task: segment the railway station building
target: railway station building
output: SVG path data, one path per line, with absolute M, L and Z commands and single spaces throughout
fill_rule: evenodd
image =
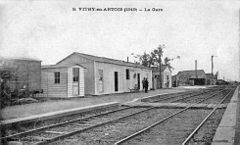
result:
M 162 83 L 162 88 L 171 88 L 172 86 L 172 72 L 169 66 L 165 65 L 162 65 L 161 67 Z M 152 67 L 152 73 L 153 79 L 152 77 L 153 86 L 152 84 L 153 88 L 154 89 L 158 89 L 160 88 L 159 73 L 160 69 L 159 71 L 159 67 Z
M 128 92 L 132 90 L 142 90 L 142 82 L 143 78 L 147 78 L 149 82 L 149 89 L 152 88 L 152 72 L 151 68 L 145 67 L 141 65 L 134 63 L 118 60 L 102 57 L 95 56 L 81 53 L 74 52 L 54 65 L 52 66 L 47 66 L 42 68 L 42 87 L 46 86 L 46 79 L 50 80 L 51 83 L 54 82 L 54 75 L 56 72 L 60 72 L 60 82 L 65 83 L 65 85 L 68 85 L 64 91 L 65 91 L 64 95 L 60 95 L 62 96 L 71 97 L 75 95 L 66 95 L 67 94 L 74 94 L 76 89 L 72 88 L 74 86 L 70 80 L 74 79 L 73 74 L 75 67 L 78 67 L 81 73 L 79 75 L 79 83 L 82 84 L 80 88 L 83 91 L 77 91 L 81 94 L 78 96 L 89 95 L 97 95 Z M 48 75 L 44 75 L 45 71 L 51 74 Z M 55 87 L 56 91 L 60 90 Z M 57 93 L 53 97 L 55 96 L 58 97 Z M 61 71 L 58 70 L 61 69 Z
M 77 97 L 84 96 L 85 92 L 84 87 L 84 67 L 78 64 L 74 64 L 74 65 L 65 65 L 60 66 L 54 65 L 46 65 L 42 66 L 41 71 L 41 88 L 43 89 L 43 93 L 38 96 L 45 97 L 57 97 L 61 98 L 68 97 Z

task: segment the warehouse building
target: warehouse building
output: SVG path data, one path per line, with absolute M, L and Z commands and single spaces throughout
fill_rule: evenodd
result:
M 9 72 L 11 75 L 11 77 L 8 83 L 11 89 L 11 91 L 18 90 L 22 89 L 27 90 L 31 92 L 37 92 L 41 91 L 41 86 L 40 88 L 41 80 L 41 62 L 40 60 L 24 58 L 5 58 L 1 57 L 0 60 L 0 72 Z
M 52 70 L 51 75 L 52 76 L 48 75 L 48 80 L 53 79 L 49 82 L 54 82 L 53 77 L 54 77 L 53 73 L 57 71 L 53 69 L 62 68 L 71 68 L 77 64 L 82 73 L 78 75 L 80 75 L 80 83 L 84 84 L 81 89 L 85 88 L 83 94 L 88 95 L 96 95 L 116 93 L 130 92 L 132 90 L 142 90 L 142 82 L 143 78 L 148 78 L 149 84 L 149 89 L 152 88 L 152 71 L 151 69 L 135 63 L 132 63 L 119 60 L 112 59 L 90 55 L 75 52 L 73 53 L 57 63 L 57 64 L 49 68 L 42 68 L 42 73 L 44 73 L 45 69 Z M 65 84 L 69 85 L 67 78 L 72 79 L 66 76 L 73 74 L 70 72 L 67 73 L 64 69 L 66 75 L 64 79 L 60 71 L 60 82 L 65 82 Z M 69 93 L 72 91 L 68 89 L 72 87 L 68 85 L 65 91 Z M 42 82 L 44 83 L 46 79 L 46 75 L 42 75 Z M 80 90 L 80 94 L 82 93 Z
M 206 75 L 204 71 L 205 70 L 185 70 L 183 71 L 179 71 L 176 76 L 175 75 L 174 81 L 176 81 L 176 86 L 180 86 L 193 85 L 206 85 Z

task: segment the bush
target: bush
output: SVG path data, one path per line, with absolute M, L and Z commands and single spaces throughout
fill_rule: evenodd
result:
M 40 91 L 36 92 L 38 91 L 31 92 L 25 87 L 21 89 L 17 89 L 19 88 L 15 87 L 14 91 L 13 88 L 11 90 L 11 81 L 15 79 L 16 79 L 16 77 L 13 72 L 15 71 L 4 69 L 6 70 L 0 70 L 0 107 L 1 109 L 6 107 L 7 106 L 21 104 L 25 104 L 26 101 L 26 103 L 37 102 L 34 100 L 28 99 L 26 98 L 32 97 L 34 93 L 39 93 Z
M 5 107 L 10 105 L 11 103 L 11 97 L 12 99 L 10 89 L 7 85 L 5 81 L 1 81 L 0 88 L 0 97 L 1 95 L 0 100 L 0 107 L 1 109 L 5 108 Z

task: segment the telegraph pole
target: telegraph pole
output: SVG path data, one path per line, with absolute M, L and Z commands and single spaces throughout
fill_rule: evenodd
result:
M 211 73 L 213 76 L 213 69 L 214 65 L 213 61 L 213 57 L 218 57 L 213 55 L 211 57 Z
M 213 58 L 214 56 L 212 54 L 211 59 L 211 73 L 213 76 Z
M 196 78 L 198 78 L 197 71 L 197 60 L 195 60 L 195 72 Z

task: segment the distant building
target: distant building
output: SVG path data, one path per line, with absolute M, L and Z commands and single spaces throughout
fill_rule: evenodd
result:
M 216 76 L 215 76 L 211 73 L 206 73 L 206 85 L 216 85 L 217 80 Z
M 172 86 L 172 72 L 169 66 L 164 65 L 163 64 L 161 68 L 162 82 L 162 88 L 171 88 Z M 159 68 L 157 67 L 152 67 L 152 72 L 153 76 L 152 74 L 153 78 L 152 79 L 153 85 L 152 85 L 154 89 L 156 89 L 160 88 L 159 73 Z
M 41 87 L 40 88 L 41 78 L 41 61 L 39 60 L 24 58 L 0 58 L 0 72 L 7 71 L 9 71 L 12 75 L 11 80 L 10 78 L 9 84 L 12 91 L 16 89 L 18 90 L 20 89 L 24 89 L 30 91 L 40 91 Z
M 174 81 L 176 81 L 176 86 L 195 85 L 206 85 L 206 75 L 204 71 L 205 70 L 196 70 L 198 71 L 192 70 L 186 70 L 184 71 L 179 71 L 176 76 L 175 75 Z
M 54 73 L 60 72 L 60 84 L 68 82 L 72 78 L 66 77 L 73 73 L 69 72 L 66 74 L 67 69 L 70 69 L 77 64 L 80 66 L 80 71 L 84 67 L 84 74 L 79 74 L 80 78 L 79 82 L 84 82 L 84 94 L 88 95 L 96 95 L 116 93 L 128 92 L 132 89 L 142 89 L 142 81 L 144 77 L 148 78 L 149 84 L 149 89 L 152 88 L 152 71 L 151 69 L 135 63 L 126 62 L 124 61 L 101 57 L 74 52 L 59 62 L 51 68 L 46 68 L 47 70 L 51 70 L 51 72 L 48 76 L 48 79 L 51 79 L 51 84 L 54 80 Z M 70 83 L 66 84 L 72 86 L 67 86 L 68 89 L 64 89 L 70 93 L 69 89 L 74 86 Z M 58 69 L 63 67 L 66 70 L 59 71 Z M 42 80 L 44 83 L 44 77 L 46 76 L 42 76 Z M 45 71 L 43 67 L 41 72 Z M 69 95 L 65 95 L 66 97 Z M 71 92 L 74 93 L 74 91 Z
M 230 84 L 226 81 L 222 79 L 217 79 L 216 85 L 227 85 Z

